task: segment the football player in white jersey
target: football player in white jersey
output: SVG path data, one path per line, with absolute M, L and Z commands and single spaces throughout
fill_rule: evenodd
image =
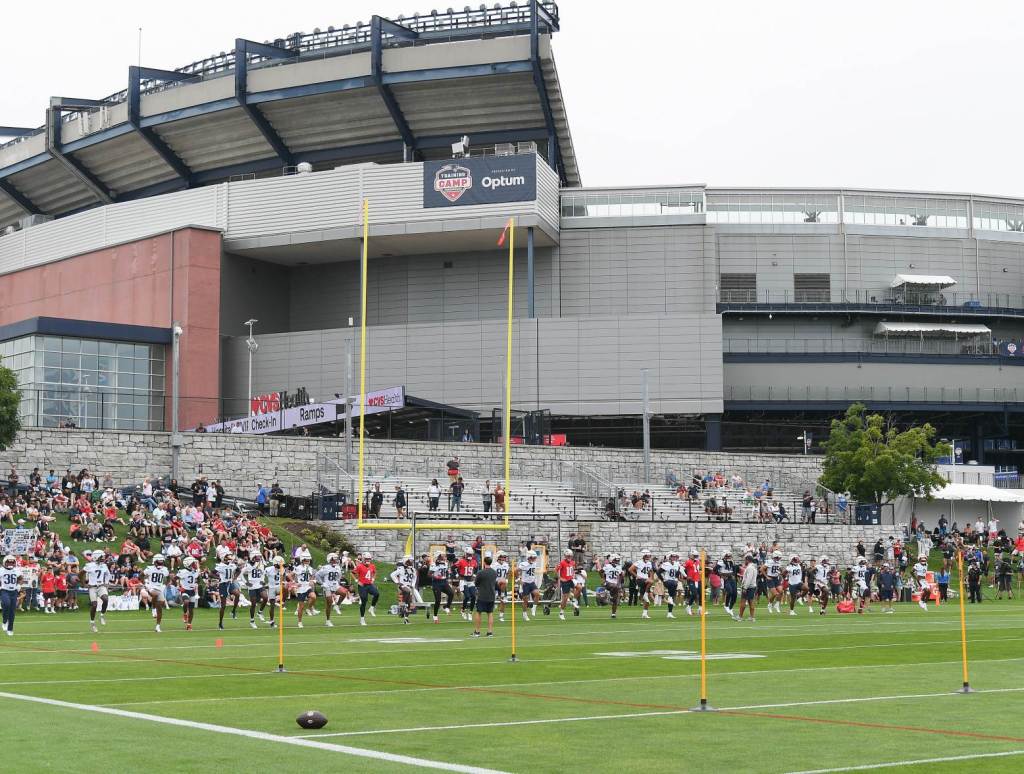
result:
M 331 617 L 332 610 L 340 611 L 337 607 L 338 600 L 343 599 L 345 592 L 341 584 L 343 573 L 338 554 L 330 553 L 327 557 L 327 562 L 316 571 L 316 580 L 321 585 L 325 599 L 325 627 L 334 627 Z
M 529 614 L 537 618 L 537 606 L 541 599 L 541 566 L 537 561 L 537 551 L 527 551 L 525 560 L 519 562 L 519 600 L 522 604 L 522 620 L 529 620 L 529 615 L 526 614 L 526 603 L 529 602 Z
M 589 606 L 587 594 L 587 572 L 583 567 L 578 565 L 576 568 L 573 582 L 576 589 L 576 594 L 577 600 L 582 598 L 585 605 Z M 574 610 L 574 615 L 580 615 L 580 606 L 578 600 Z
M 853 571 L 854 589 L 856 595 L 859 599 L 858 613 L 862 615 L 870 602 L 871 595 L 870 586 L 870 573 L 868 567 L 866 558 L 861 555 L 858 559 Z
M 220 602 L 218 629 L 224 629 L 223 623 L 225 611 L 229 603 L 233 601 L 232 618 L 236 618 L 239 601 L 240 589 L 237 580 L 240 572 L 232 554 L 229 551 L 215 567 L 218 578 Z
M 632 564 L 630 568 L 630 574 L 635 577 L 643 608 L 641 619 L 649 619 L 650 591 L 653 582 L 654 568 L 651 550 L 644 550 L 640 559 Z
M 520 599 L 523 606 L 523 617 L 527 622 L 531 617 L 527 613 L 527 604 L 530 603 L 530 614 L 535 617 L 538 604 L 541 598 L 540 588 L 541 576 L 541 570 L 537 560 L 537 551 L 531 550 L 526 553 L 525 559 L 521 560 L 517 568 L 520 582 Z
M 274 628 L 278 625 L 274 615 L 281 606 L 283 615 L 283 606 L 281 598 L 282 585 L 285 579 L 284 560 L 283 556 L 274 556 L 272 561 L 265 567 L 268 595 L 270 602 L 269 627 Z
M 192 556 L 188 556 L 183 560 L 182 569 L 178 570 L 176 575 L 182 599 L 183 615 L 186 631 L 191 631 L 195 608 L 198 601 L 198 585 L 199 575 L 197 562 Z
M 266 586 L 266 570 L 262 556 L 258 551 L 253 550 L 247 563 L 243 566 L 240 577 L 246 588 L 250 605 L 250 628 L 257 628 L 256 618 L 258 614 L 260 622 L 265 620 L 263 613 L 268 601 L 268 592 Z
M 620 557 L 616 554 L 611 554 L 607 561 L 601 569 L 604 587 L 608 592 L 611 604 L 611 618 L 616 618 L 624 577 L 624 572 L 620 564 Z
M 298 628 L 303 628 L 303 614 L 305 609 L 312 606 L 315 602 L 316 598 L 314 587 L 315 573 L 310 564 L 311 559 L 307 556 L 303 556 L 299 565 L 293 569 L 292 575 L 296 586 Z
M 108 585 L 112 579 L 112 575 L 106 563 L 103 550 L 97 549 L 92 552 L 91 559 L 83 569 L 88 586 L 90 603 L 90 626 L 93 633 L 97 632 L 96 622 L 97 608 L 101 602 L 99 617 L 101 625 L 105 625 L 105 614 L 108 604 Z
M 503 550 L 499 550 L 493 568 L 495 571 L 497 579 L 496 589 L 499 602 L 499 621 L 504 622 L 504 617 L 508 588 L 511 567 L 510 566 L 507 553 Z
M 429 565 L 429 574 L 434 598 L 433 607 L 433 623 L 439 623 L 438 613 L 441 607 L 442 596 L 444 600 L 444 608 L 446 615 L 450 615 L 454 592 L 450 583 L 449 568 L 445 552 L 440 552 L 436 554 L 434 562 Z
M 769 613 L 779 613 L 783 596 L 782 581 L 782 570 L 781 555 L 780 551 L 774 551 L 767 559 L 763 567 L 765 578 L 765 583 L 768 595 L 768 605 L 767 609 Z
M 0 570 L 0 605 L 3 611 L 3 629 L 8 636 L 13 636 L 14 630 L 14 622 L 23 576 L 17 565 L 16 557 L 12 555 L 5 555 Z
M 919 600 L 919 605 L 923 610 L 927 611 L 927 601 L 930 597 L 931 592 L 927 577 L 928 570 L 926 557 L 920 556 L 914 566 L 913 571 L 920 595 Z
M 660 576 L 665 587 L 668 612 L 666 618 L 675 618 L 673 611 L 678 591 L 678 586 L 682 572 L 682 568 L 679 561 L 679 554 L 676 552 L 671 552 L 665 560 L 661 564 L 659 568 Z
M 787 588 L 790 598 L 789 606 L 790 608 L 790 616 L 796 616 L 795 607 L 796 603 L 803 593 L 804 589 L 804 571 L 799 556 L 793 555 L 784 572 L 787 583 Z
M 413 557 L 407 554 L 403 558 L 401 563 L 396 566 L 395 570 L 391 573 L 390 578 L 396 587 L 397 591 L 398 610 L 404 624 L 410 624 L 410 612 L 413 608 L 414 602 L 414 595 L 417 572 Z
M 163 611 L 166 605 L 164 589 L 170 574 L 165 564 L 165 558 L 162 554 L 158 553 L 153 556 L 153 564 L 144 569 L 144 581 L 145 589 L 151 601 L 156 619 L 155 632 L 160 633 Z
M 819 603 L 821 615 L 825 615 L 827 611 L 829 596 L 829 576 L 831 572 L 831 567 L 827 556 L 822 556 L 815 567 L 813 567 L 813 579 L 815 595 Z M 813 613 L 813 596 L 809 604 L 809 613 Z

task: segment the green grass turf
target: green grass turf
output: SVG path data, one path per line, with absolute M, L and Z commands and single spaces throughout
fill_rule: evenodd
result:
M 111 613 L 99 635 L 90 634 L 85 614 L 19 615 L 14 638 L 0 637 L 0 691 L 286 735 L 348 733 L 320 738 L 336 744 L 511 772 L 582 771 L 682 771 L 785 772 L 1009 751 L 1024 751 L 1024 730 L 1019 711 L 1024 694 L 1024 608 L 1016 601 L 968 607 L 972 696 L 954 695 L 961 682 L 958 606 L 923 611 L 913 604 L 898 605 L 896 615 L 826 615 L 771 616 L 762 610 L 756 624 L 731 622 L 717 607 L 707 617 L 710 653 L 746 654 L 760 657 L 712 661 L 708 664 L 710 703 L 725 712 L 698 714 L 684 712 L 698 702 L 698 662 L 665 659 L 652 650 L 694 651 L 700 646 L 697 618 L 665 619 L 663 606 L 647 622 L 631 607 L 611 621 L 607 608 L 590 608 L 562 623 L 554 614 L 517 625 L 519 663 L 509 663 L 510 623 L 498 624 L 494 640 L 469 640 L 470 626 L 455 613 L 433 626 L 422 614 L 409 627 L 383 612 L 360 628 L 356 608 L 346 606 L 336 629 L 324 628 L 322 612 L 297 630 L 291 605 L 285 616 L 286 674 L 277 674 L 277 631 L 228 620 L 226 632 L 216 630 L 216 611 L 199 610 L 194 632 L 184 632 L 178 611 L 168 611 L 162 635 L 154 634 L 149 613 Z M 321 750 L 0 698 L 0 723 L 7 733 L 0 758 L 4 771 L 128 772 L 136 770 L 246 772 L 258 767 L 277 772 L 320 770 L 409 771 L 414 767 Z M 918 771 L 1021 771 L 1023 755 L 910 767 Z M 325 712 L 331 723 L 320 732 L 302 731 L 293 719 L 310 708 Z M 399 730 L 570 718 L 567 722 L 419 730 Z M 604 656 L 611 652 L 638 652 L 638 656 Z M 384 583 L 385 601 L 394 591 Z

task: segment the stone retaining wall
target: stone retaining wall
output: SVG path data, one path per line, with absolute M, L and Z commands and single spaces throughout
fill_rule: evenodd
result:
M 341 439 L 185 433 L 179 466 L 179 480 L 190 482 L 198 473 L 220 480 L 230 494 L 254 496 L 256 481 L 279 481 L 288 494 L 306 494 L 315 490 L 318 452 L 344 463 L 344 445 Z M 84 467 L 99 473 L 110 472 L 118 483 L 133 482 L 148 474 L 169 474 L 171 462 L 169 433 L 34 429 L 22 431 L 10 448 L 0 453 L 0 463 L 6 470 L 12 463 L 24 474 L 34 467 L 78 470 Z M 366 446 L 367 478 L 399 474 L 427 478 L 442 475 L 445 461 L 453 454 L 459 454 L 466 479 L 500 478 L 503 467 L 501 446 L 488 444 L 448 444 L 407 441 L 369 440 Z M 685 478 L 696 469 L 739 473 L 752 482 L 770 478 L 778 489 L 802 491 L 820 476 L 820 456 L 738 454 L 656 450 L 652 452 L 652 480 L 661 484 L 668 469 Z M 617 483 L 629 485 L 642 479 L 642 450 L 595 447 L 535 447 L 517 446 L 513 448 L 512 478 L 557 480 L 562 474 L 562 462 L 580 463 Z
M 659 556 L 674 550 L 683 554 L 693 548 L 706 550 L 709 556 L 718 557 L 727 549 L 737 555 L 749 540 L 758 546 L 762 540 L 770 545 L 777 539 L 786 557 L 795 553 L 804 558 L 828 555 L 843 566 L 853 563 L 857 541 L 862 540 L 868 549 L 880 538 L 903 534 L 903 526 L 803 525 L 775 525 L 704 523 L 632 523 L 584 522 L 572 524 L 562 523 L 562 545 L 566 545 L 572 532 L 580 531 L 587 540 L 590 554 L 618 553 L 625 557 L 638 557 L 643 550 L 649 549 Z M 417 532 L 416 551 L 421 554 L 432 543 L 444 543 L 450 533 L 460 545 L 469 545 L 477 535 L 507 550 L 514 549 L 530 537 L 543 538 L 554 553 L 558 546 L 556 525 L 550 522 L 514 524 L 509 531 L 471 529 L 464 526 L 447 530 L 421 530 Z M 352 522 L 334 522 L 332 527 L 346 535 L 359 550 L 368 550 L 383 561 L 394 561 L 405 553 L 409 530 L 361 530 Z

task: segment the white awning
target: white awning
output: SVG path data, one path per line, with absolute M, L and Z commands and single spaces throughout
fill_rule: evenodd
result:
M 1016 489 L 1001 489 L 993 486 L 973 484 L 951 483 L 938 490 L 933 490 L 931 494 L 934 499 L 950 501 L 971 501 L 1017 503 L 1024 503 L 1024 490 Z
M 958 284 L 956 280 L 948 276 L 940 275 L 921 275 L 897 274 L 890 284 L 892 288 L 902 287 L 906 285 L 915 286 L 928 286 L 938 288 L 946 288 Z
M 991 335 L 991 329 L 984 325 L 976 324 L 936 323 L 918 322 L 881 322 L 876 325 L 874 335 L 914 335 L 918 334 L 942 336 L 958 336 Z

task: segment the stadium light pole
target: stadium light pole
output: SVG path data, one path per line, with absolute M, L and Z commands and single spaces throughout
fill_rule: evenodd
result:
M 177 479 L 178 475 L 180 451 L 182 440 L 179 428 L 179 387 L 180 365 L 180 338 L 183 333 L 182 328 L 176 320 L 172 325 L 172 366 L 171 449 L 172 453 L 171 478 Z
M 649 405 L 648 380 L 649 368 L 641 368 L 642 386 L 642 408 L 643 416 L 642 420 L 643 436 L 643 454 L 644 476 L 644 483 L 650 483 L 651 479 L 650 470 L 650 420 Z
M 346 339 L 346 365 L 344 391 L 345 405 L 345 418 L 344 422 L 346 473 L 349 477 L 348 486 L 351 490 L 352 462 L 352 406 L 351 395 L 353 376 L 353 356 L 352 352 L 353 346 L 352 329 L 354 322 L 353 317 L 348 317 L 350 331 Z M 350 496 L 354 498 L 354 492 L 349 492 Z
M 248 393 L 247 397 L 249 405 L 247 411 L 247 415 L 252 415 L 252 400 L 253 396 L 252 379 L 253 356 L 258 348 L 258 344 L 254 338 L 253 333 L 253 326 L 259 320 L 252 318 L 243 323 L 249 330 L 248 337 L 246 342 L 248 351 Z

